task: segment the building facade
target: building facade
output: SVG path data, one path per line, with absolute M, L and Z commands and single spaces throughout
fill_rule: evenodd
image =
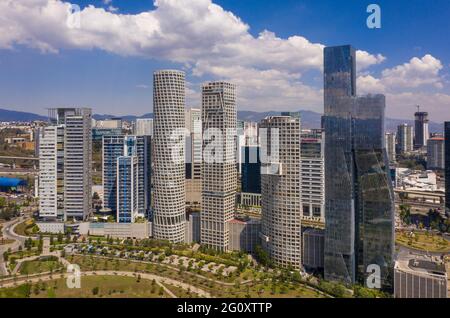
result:
M 139 118 L 135 120 L 134 130 L 134 134 L 137 136 L 153 136 L 153 119 L 149 118 Z
M 210 82 L 203 85 L 202 90 L 202 111 L 203 141 L 202 196 L 201 229 L 201 243 L 208 247 L 226 252 L 229 248 L 229 221 L 233 218 L 235 211 L 235 199 L 237 179 L 236 162 L 236 88 L 234 84 L 226 82 Z
M 322 121 L 325 132 L 325 163 L 325 248 L 324 263 L 325 279 L 342 281 L 348 283 L 360 282 L 364 284 L 368 275 L 367 271 L 369 264 L 376 264 L 380 266 L 382 288 L 393 288 L 394 218 L 393 194 L 388 161 L 384 144 L 384 123 L 385 97 L 381 95 L 356 96 L 355 76 L 356 72 L 356 61 L 354 48 L 350 46 L 326 47 L 324 53 L 324 91 L 325 113 Z
M 402 124 L 397 127 L 397 148 L 399 153 L 405 153 L 413 151 L 413 141 L 414 139 L 413 128 L 412 126 L 405 123 L 406 124 Z
M 444 124 L 444 140 L 445 138 L 444 147 L 445 145 L 444 154 L 445 168 L 444 172 L 445 180 L 445 208 L 446 212 L 450 212 L 450 121 L 446 121 Z
M 153 83 L 154 131 L 154 176 L 153 180 L 154 190 L 153 234 L 156 239 L 165 239 L 175 243 L 185 242 L 185 227 L 186 223 L 185 206 L 185 108 L 185 72 L 173 70 L 162 70 L 154 73 Z
M 447 298 L 447 283 L 448 279 L 444 264 L 437 263 L 430 259 L 412 258 L 407 259 L 400 259 L 395 262 L 395 279 L 394 298 Z
M 416 149 L 420 149 L 427 146 L 427 142 L 429 138 L 429 124 L 428 113 L 426 112 L 419 112 L 419 111 L 414 114 L 415 118 L 414 142 L 414 148 Z
M 201 207 L 202 197 L 202 184 L 201 180 L 202 166 L 202 116 L 200 109 L 191 108 L 191 109 L 186 110 L 186 118 L 185 116 L 186 124 L 186 203 L 190 208 L 198 209 Z
M 131 156 L 121 156 L 117 158 L 117 205 L 116 203 L 117 211 L 117 222 L 122 223 L 134 223 L 134 222 L 138 215 L 138 189 L 139 185 L 138 178 L 138 157 L 133 155 Z
M 427 142 L 427 169 L 432 170 L 443 170 L 445 167 L 445 142 L 444 138 L 440 137 L 432 137 Z
M 325 182 L 324 159 L 323 129 L 313 129 L 311 130 L 302 130 L 301 137 L 301 150 L 300 154 L 301 158 L 301 187 L 302 213 L 303 219 L 312 220 L 325 224 L 325 210 L 324 206 L 325 198 Z
M 261 158 L 262 166 L 261 170 L 262 220 L 261 234 L 262 240 L 262 245 L 276 266 L 287 267 L 291 266 L 295 269 L 300 269 L 302 265 L 301 257 L 302 253 L 301 246 L 301 227 L 302 221 L 300 166 L 300 119 L 288 116 L 274 116 L 263 119 L 260 124 L 261 150 Z
M 45 181 L 40 183 L 40 205 L 42 209 L 42 216 L 63 218 L 65 220 L 71 219 L 84 220 L 91 214 L 92 200 L 91 190 L 92 186 L 92 144 L 91 109 L 85 108 L 56 108 L 49 110 L 50 125 L 42 130 L 42 134 L 40 138 L 40 156 L 43 160 L 40 164 L 40 179 Z
M 241 174 L 241 191 L 247 193 L 254 193 L 261 194 L 261 173 L 260 150 L 260 146 L 245 146 L 241 148 L 242 153 Z
M 386 149 L 388 157 L 390 163 L 395 163 L 396 161 L 396 135 L 393 133 L 386 133 L 385 136 L 385 141 Z
M 103 145 L 102 149 L 103 153 L 103 188 L 104 194 L 103 203 L 103 207 L 116 213 L 118 223 L 121 218 L 118 217 L 117 200 L 117 185 L 119 181 L 117 171 L 117 166 L 119 158 L 123 156 L 133 156 L 137 157 L 137 174 L 136 179 L 139 187 L 133 188 L 137 196 L 138 212 L 139 216 L 150 218 L 151 208 L 151 175 L 152 171 L 151 154 L 151 136 L 115 135 L 110 136 L 103 136 Z

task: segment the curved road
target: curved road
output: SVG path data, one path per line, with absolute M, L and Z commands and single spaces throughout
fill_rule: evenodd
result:
M 14 228 L 21 222 L 25 222 L 28 218 L 24 217 L 19 217 L 10 221 L 3 223 L 2 233 L 4 238 L 7 239 L 14 240 L 14 242 L 9 244 L 4 245 L 0 245 L 0 276 L 9 275 L 3 258 L 3 253 L 9 249 L 10 247 L 12 251 L 16 251 L 20 248 L 18 247 L 23 245 L 27 237 L 19 235 L 14 232 Z

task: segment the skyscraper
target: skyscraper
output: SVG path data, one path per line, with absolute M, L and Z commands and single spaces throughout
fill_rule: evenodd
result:
M 384 121 L 385 97 L 381 95 L 356 96 L 355 77 L 355 51 L 351 46 L 325 47 L 324 54 L 324 104 L 325 113 L 322 121 L 325 132 L 325 247 L 324 266 L 326 279 L 343 281 L 349 283 L 359 282 L 364 283 L 367 276 L 368 265 L 375 264 L 380 267 L 382 287 L 392 288 L 392 278 L 394 238 L 393 220 L 394 216 L 393 195 L 389 178 L 389 169 L 384 141 Z
M 444 137 L 445 141 L 445 147 L 444 156 L 445 162 L 444 166 L 445 170 L 445 207 L 446 213 L 450 213 L 450 121 L 446 121 L 444 124 L 444 129 L 445 133 Z
M 301 150 L 300 154 L 301 162 L 301 188 L 302 210 L 303 219 L 313 220 L 324 224 L 325 219 L 324 215 L 325 185 L 324 156 L 323 129 L 313 129 L 311 130 L 302 130 L 301 135 Z
M 204 138 L 203 145 L 204 153 L 202 175 L 202 211 L 200 215 L 201 225 L 201 243 L 208 247 L 223 251 L 227 251 L 229 247 L 229 221 L 233 218 L 235 211 L 235 196 L 237 180 L 236 161 L 236 89 L 234 84 L 223 82 L 212 82 L 202 85 L 202 121 Z
M 191 207 L 196 208 L 200 208 L 201 204 L 202 188 L 201 176 L 202 170 L 202 130 L 201 109 L 192 108 L 187 110 L 186 111 L 186 152 L 185 150 L 186 158 L 186 204 Z
M 444 152 L 445 145 L 444 147 L 445 142 L 444 138 L 440 137 L 433 137 L 428 140 L 427 145 L 427 169 L 432 170 L 443 170 L 445 165 Z
M 386 133 L 385 136 L 386 151 L 387 151 L 388 158 L 390 162 L 391 163 L 395 163 L 396 159 L 396 143 L 395 145 L 396 135 L 393 133 Z
M 262 164 L 261 171 L 262 217 L 262 227 L 261 231 L 262 245 L 273 262 L 278 266 L 300 269 L 302 265 L 301 257 L 302 251 L 301 221 L 302 217 L 301 206 L 300 175 L 300 119 L 289 116 L 274 116 L 263 119 L 260 125 L 261 149 L 261 160 Z
M 261 193 L 261 172 L 260 151 L 260 147 L 256 145 L 246 146 L 240 148 L 242 153 L 241 157 L 243 161 L 241 164 L 241 192 L 248 193 Z
M 120 157 L 130 157 L 135 156 L 137 159 L 137 173 L 135 177 L 139 186 L 133 188 L 133 191 L 136 191 L 138 208 L 136 213 L 143 217 L 149 216 L 150 211 L 151 189 L 151 136 L 115 135 L 110 136 L 103 136 L 103 185 L 104 193 L 103 206 L 116 213 L 118 223 L 125 219 L 119 217 L 118 213 L 117 198 L 117 185 L 120 181 L 118 177 L 117 170 L 118 161 Z M 131 191 L 130 187 L 127 191 Z
M 42 208 L 42 216 L 63 218 L 65 220 L 74 218 L 78 220 L 84 220 L 90 215 L 92 204 L 92 141 L 91 118 L 91 109 L 85 108 L 57 108 L 49 110 L 50 125 L 44 129 L 40 138 L 40 155 L 42 159 L 40 166 L 40 179 L 45 182 L 40 182 L 40 192 L 42 196 L 39 203 Z
M 133 223 L 138 214 L 138 189 L 139 185 L 138 178 L 138 158 L 134 155 L 129 156 L 121 156 L 117 158 L 117 221 L 120 223 Z
M 397 140 L 398 152 L 400 153 L 404 153 L 413 151 L 413 128 L 412 126 L 405 123 L 406 124 L 402 124 L 397 127 Z
M 153 82 L 154 133 L 154 199 L 153 232 L 154 237 L 158 239 L 165 239 L 176 243 L 185 242 L 185 224 L 186 220 L 185 209 L 185 95 L 185 72 L 174 70 L 162 70 L 154 73 Z
M 421 112 L 419 111 L 414 114 L 415 118 L 415 128 L 414 135 L 415 133 L 414 142 L 414 148 L 419 149 L 427 145 L 427 141 L 429 138 L 429 126 L 428 113 L 426 112 Z

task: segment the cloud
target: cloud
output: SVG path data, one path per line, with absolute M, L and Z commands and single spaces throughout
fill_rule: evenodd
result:
M 101 50 L 123 56 L 137 56 L 179 63 L 188 74 L 191 82 L 200 79 L 223 79 L 235 82 L 238 86 L 238 104 L 241 109 L 271 110 L 278 109 L 294 110 L 302 108 L 322 111 L 323 100 L 321 88 L 306 84 L 305 73 L 314 72 L 313 77 L 319 76 L 323 68 L 323 44 L 313 42 L 300 35 L 283 38 L 266 29 L 254 37 L 249 31 L 250 26 L 231 12 L 208 0 L 155 0 L 155 9 L 137 14 L 124 14 L 113 10 L 113 0 L 103 0 L 106 9 L 89 5 L 80 12 L 81 28 L 72 27 L 67 23 L 71 6 L 68 2 L 57 0 L 0 0 L 0 49 L 15 49 L 19 44 L 36 49 L 43 53 L 56 54 L 64 49 Z M 383 71 L 378 78 L 368 71 L 371 66 L 378 65 L 386 60 L 385 56 L 357 50 L 358 92 L 384 92 L 388 94 L 398 94 L 397 88 L 416 88 L 426 85 L 436 88 L 443 87 L 442 79 L 439 74 L 443 63 L 429 54 L 421 58 L 413 58 L 409 62 Z M 187 100 L 193 105 L 200 102 L 198 84 L 187 83 Z M 394 100 L 400 103 L 407 102 L 405 95 Z M 446 96 L 437 97 L 438 101 L 446 100 Z

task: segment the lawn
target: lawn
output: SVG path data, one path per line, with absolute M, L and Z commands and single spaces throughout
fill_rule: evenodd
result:
M 129 261 L 125 261 L 116 259 L 112 260 L 104 259 L 93 256 L 83 256 L 75 255 L 67 258 L 69 262 L 79 264 L 82 271 L 103 270 L 130 271 L 143 271 L 155 274 L 164 277 L 169 277 L 173 279 L 193 285 L 208 292 L 215 297 L 227 297 L 236 298 L 255 297 L 276 297 L 297 298 L 304 297 L 309 298 L 324 297 L 317 292 L 308 288 L 303 284 L 297 283 L 284 285 L 277 283 L 272 288 L 272 283 L 262 284 L 264 283 L 252 284 L 240 284 L 238 280 L 236 284 L 225 285 L 214 282 L 201 277 L 195 276 L 190 272 L 184 271 L 182 272 L 165 267 L 167 266 L 156 264 L 148 264 Z M 166 286 L 177 296 L 179 291 L 173 290 L 170 286 Z M 247 270 L 245 276 L 252 276 Z
M 427 235 L 426 232 L 413 232 L 412 234 L 409 232 L 396 232 L 396 243 L 412 248 L 433 252 L 441 252 L 443 253 L 450 252 L 450 242 L 445 239 L 444 238 L 431 233 Z
M 59 261 L 52 259 L 48 260 L 39 260 L 27 261 L 23 262 L 20 268 L 20 274 L 24 275 L 25 274 L 31 274 L 47 272 L 55 271 L 62 268 L 63 266 L 59 262 Z
M 81 279 L 81 288 L 68 288 L 65 279 L 59 279 L 38 284 L 34 284 L 31 289 L 31 297 L 34 298 L 169 298 L 170 296 L 155 283 L 149 280 L 142 279 L 139 281 L 135 277 L 112 276 L 83 276 Z
M 19 224 L 15 226 L 14 231 L 17 234 L 22 236 L 26 236 L 30 235 L 32 230 L 35 225 L 35 224 L 33 219 L 28 219 L 28 220 Z

